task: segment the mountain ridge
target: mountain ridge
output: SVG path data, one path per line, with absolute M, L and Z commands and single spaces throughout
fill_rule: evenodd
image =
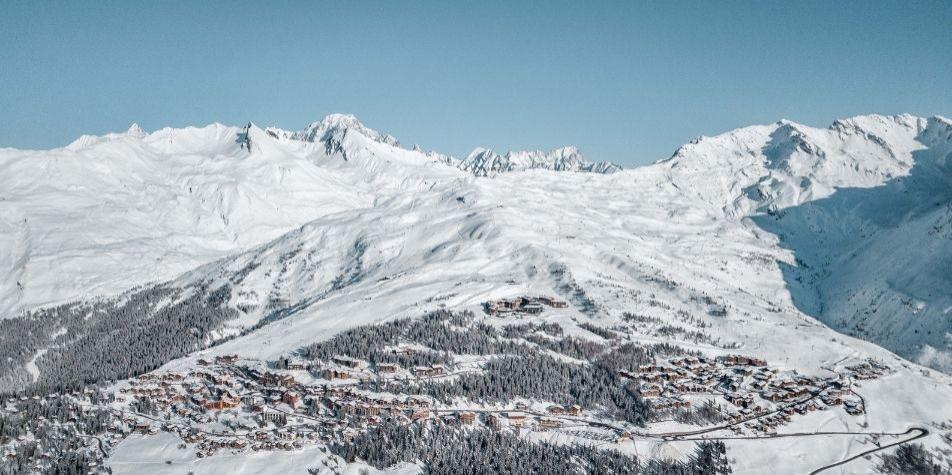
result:
M 306 222 L 350 210 L 376 208 L 407 199 L 405 195 L 432 190 L 468 190 L 483 174 L 508 183 L 503 168 L 530 170 L 543 161 L 557 172 L 587 166 L 577 149 L 568 146 L 551 152 L 510 152 L 503 156 L 481 148 L 462 161 L 417 147 L 405 149 L 392 137 L 369 129 L 351 115 L 332 115 L 297 132 L 215 124 L 180 129 L 166 128 L 147 134 L 133 125 L 126 133 L 82 137 L 66 148 L 37 152 L 0 150 L 0 168 L 8 178 L 2 238 L 5 251 L 0 257 L 9 271 L 0 282 L 0 307 L 8 317 L 26 308 L 73 298 L 91 290 L 107 294 L 121 291 L 130 283 L 172 277 L 196 266 L 275 238 Z M 606 202 L 619 202 L 609 188 L 636 197 L 648 190 L 677 189 L 681 206 L 674 214 L 701 207 L 728 221 L 762 220 L 834 196 L 843 188 L 875 189 L 905 177 L 924 159 L 938 163 L 948 160 L 944 150 L 952 140 L 952 125 L 941 115 L 928 119 L 905 115 L 889 116 L 870 115 L 839 120 L 823 130 L 783 120 L 767 125 L 746 127 L 712 137 L 702 137 L 679 148 L 670 158 L 646 166 L 607 174 L 581 174 L 600 177 L 585 193 L 604 194 Z M 860 253 L 865 242 L 890 234 L 877 224 L 841 219 L 838 223 L 854 223 L 865 241 L 840 240 L 836 256 Z M 861 306 L 826 317 L 816 308 L 837 308 L 837 304 L 801 301 L 804 311 L 845 331 L 856 326 L 856 318 L 840 323 L 846 313 L 863 315 Z M 908 335 L 890 347 L 915 360 L 917 352 L 952 352 L 939 337 L 923 347 Z M 943 332 L 940 300 L 918 312 L 931 327 L 907 326 L 908 331 Z M 75 273 L 76 280 L 67 286 L 48 270 L 54 263 Z M 842 283 L 841 299 L 846 299 L 867 287 L 858 281 Z M 105 244 L 116 253 L 112 264 L 93 266 Z M 815 229 L 817 224 L 797 223 L 798 229 L 771 229 L 779 235 L 793 236 L 801 229 Z M 168 197 L 170 208 L 145 206 L 157 194 Z M 804 263 L 820 258 L 798 244 Z M 128 215 L 127 205 L 138 201 L 146 211 Z M 567 173 L 556 182 L 576 183 L 578 174 Z M 530 187 L 543 176 L 532 174 L 521 187 Z M 893 338 L 864 329 L 866 338 Z M 827 281 L 799 277 L 821 287 Z M 76 237 L 50 230 L 72 229 Z M 910 224 L 911 229 L 922 229 L 926 223 Z M 308 195 L 319 207 L 300 199 Z M 101 232 L 108 228 L 120 239 Z M 895 294 L 897 302 L 910 297 Z

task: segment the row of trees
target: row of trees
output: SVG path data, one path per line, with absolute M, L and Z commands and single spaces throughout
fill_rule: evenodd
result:
M 575 280 L 571 273 L 566 266 L 560 263 L 554 263 L 549 266 L 549 277 L 556 282 L 556 289 L 562 295 L 567 296 L 568 300 L 581 312 L 589 317 L 596 318 L 602 311 L 601 307 L 592 299 L 588 295 L 582 287 Z
M 637 393 L 635 389 L 622 381 L 618 375 L 603 364 L 577 364 L 565 362 L 543 354 L 498 357 L 488 361 L 480 373 L 461 374 L 449 381 L 439 382 L 410 383 L 399 381 L 377 381 L 365 383 L 365 388 L 401 393 L 425 394 L 447 403 L 459 397 L 483 403 L 507 402 L 515 398 L 531 398 L 550 401 L 567 405 L 577 404 L 589 408 L 601 408 L 607 417 L 628 421 L 643 426 L 652 416 L 652 409 Z
M 931 453 L 921 444 L 904 444 L 899 446 L 894 453 L 883 455 L 880 463 L 877 468 L 881 473 L 891 475 L 952 475 L 952 463 L 947 462 L 944 467 L 939 459 Z
M 91 461 L 101 465 L 103 455 L 96 445 L 89 446 L 91 439 L 107 432 L 117 421 L 116 416 L 107 410 L 82 405 L 71 396 L 63 395 L 50 399 L 42 398 L 12 399 L 0 396 L 0 407 L 8 408 L 15 407 L 15 412 L 8 409 L 0 412 L 0 445 L 10 443 L 15 448 L 13 457 L 0 458 L 0 474 L 36 473 L 38 467 L 48 473 L 88 473 Z M 94 389 L 92 402 L 97 400 L 98 391 Z M 26 437 L 25 441 L 15 442 L 20 437 Z
M 119 298 L 63 305 L 34 311 L 14 319 L 0 319 L 0 391 L 61 392 L 86 385 L 130 377 L 150 371 L 173 359 L 207 347 L 214 342 L 214 332 L 222 328 L 225 322 L 237 318 L 237 311 L 227 306 L 232 290 L 228 285 L 214 288 L 201 284 L 188 289 L 157 285 L 133 291 Z M 39 375 L 31 375 L 24 369 L 31 360 Z
M 37 363 L 41 373 L 36 385 L 52 389 L 73 388 L 86 384 L 128 378 L 153 370 L 171 360 L 204 348 L 214 343 L 213 332 L 222 328 L 225 322 L 237 318 L 237 311 L 226 305 L 230 297 L 230 288 L 226 286 L 210 289 L 204 286 L 186 290 L 157 286 L 134 293 L 121 302 L 105 302 L 96 306 L 91 313 L 92 317 L 72 326 Z
M 494 327 L 475 321 L 475 316 L 470 312 L 454 312 L 439 310 L 417 319 L 401 319 L 378 325 L 363 326 L 343 332 L 328 340 L 311 345 L 305 349 L 306 356 L 314 360 L 328 360 L 337 355 L 343 355 L 368 361 L 372 364 L 385 363 L 397 363 L 404 367 L 437 364 L 452 365 L 454 355 L 465 354 L 476 355 L 499 354 L 528 354 L 532 349 L 527 345 L 502 339 Z M 410 354 L 396 354 L 385 347 L 411 343 L 421 345 L 433 351 L 417 351 Z

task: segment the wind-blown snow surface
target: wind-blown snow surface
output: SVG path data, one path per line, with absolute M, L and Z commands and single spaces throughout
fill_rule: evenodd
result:
M 300 133 L 219 126 L 85 138 L 64 149 L 38 152 L 0 151 L 3 198 L 2 267 L 10 269 L 2 291 L 6 311 L 41 303 L 117 291 L 148 280 L 173 278 L 173 286 L 212 281 L 232 287 L 230 304 L 243 312 L 233 329 L 272 322 L 206 352 L 270 359 L 353 326 L 404 316 L 416 317 L 433 308 L 474 308 L 487 298 L 541 293 L 562 295 L 574 305 L 554 318 L 597 319 L 609 325 L 627 311 L 672 321 L 677 310 L 706 319 L 708 343 L 678 343 L 717 354 L 729 347 L 808 374 L 845 358 L 876 357 L 899 370 L 887 379 L 868 383 L 869 430 L 894 431 L 952 418 L 952 408 L 936 403 L 952 397 L 949 377 L 908 364 L 873 344 L 839 335 L 811 318 L 882 344 L 904 356 L 948 371 L 950 300 L 950 124 L 943 118 L 860 116 L 821 130 L 787 122 L 747 128 L 686 144 L 670 159 L 645 167 L 605 174 L 529 170 L 478 178 L 434 154 L 400 148 L 391 137 L 368 130 L 346 116 L 332 116 Z M 737 444 L 740 472 L 757 470 L 757 452 Z M 810 428 L 855 426 L 854 419 L 817 420 Z M 816 456 L 805 439 L 786 448 L 805 458 Z M 169 367 L 191 365 L 196 355 L 169 363 Z M 850 442 L 828 447 L 845 453 Z

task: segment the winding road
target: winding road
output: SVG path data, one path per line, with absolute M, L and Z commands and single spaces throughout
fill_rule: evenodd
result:
M 829 469 L 846 464 L 852 461 L 870 454 L 884 450 L 910 442 L 927 436 L 931 433 L 927 429 L 919 427 L 914 427 L 899 435 L 910 434 L 914 432 L 918 432 L 918 434 L 910 438 L 865 451 L 835 463 L 824 466 L 817 469 L 810 473 L 810 475 L 814 475 Z

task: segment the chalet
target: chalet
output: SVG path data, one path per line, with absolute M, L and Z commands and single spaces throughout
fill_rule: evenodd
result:
M 269 411 L 262 414 L 262 419 L 268 422 L 272 422 L 278 425 L 285 425 L 287 421 L 287 417 L 285 414 L 274 411 Z
M 293 386 L 295 382 L 294 378 L 290 375 L 268 372 L 266 372 L 260 375 L 259 380 L 261 383 L 267 386 L 281 386 L 288 387 Z
M 498 416 L 494 414 L 488 414 L 485 419 L 486 425 L 492 429 L 497 430 L 500 428 L 500 421 Z
M 351 357 L 338 355 L 333 357 L 332 360 L 336 364 L 350 368 L 358 368 L 362 365 L 360 361 Z
M 229 365 L 236 364 L 239 358 L 237 354 L 231 354 L 229 355 L 221 355 L 216 357 L 215 360 L 216 364 Z
M 753 398 L 751 394 L 743 393 L 730 393 L 724 396 L 727 400 L 727 401 L 736 406 L 745 408 L 752 403 Z
M 349 372 L 332 368 L 327 368 L 324 373 L 325 378 L 330 380 L 339 379 L 349 379 L 351 376 Z
M 642 397 L 655 397 L 660 396 L 661 392 L 661 388 L 657 386 L 653 385 L 644 385 L 639 388 L 639 392 Z
M 517 427 L 523 426 L 526 422 L 526 415 L 521 412 L 509 412 L 505 414 L 510 426 Z
M 462 411 L 457 414 L 459 420 L 461 424 L 470 425 L 474 423 L 476 416 L 474 412 L 466 411 Z
M 780 392 L 774 391 L 767 391 L 762 393 L 762 397 L 766 400 L 774 402 L 778 402 L 782 400 L 782 396 Z
M 257 392 L 246 394 L 241 397 L 242 401 L 250 405 L 263 404 L 265 400 L 262 394 Z
M 522 306 L 521 310 L 525 313 L 530 314 L 538 314 L 542 313 L 543 309 L 543 305 L 536 303 L 530 303 Z
M 134 425 L 133 431 L 137 433 L 146 434 L 152 429 L 151 424 L 144 422 L 139 422 Z
M 563 406 L 559 405 L 552 405 L 547 408 L 547 409 L 550 414 L 558 415 L 565 414 L 566 412 L 565 408 Z
M 440 364 L 436 364 L 431 366 L 419 366 L 414 368 L 413 372 L 416 377 L 429 377 L 443 375 L 446 373 L 445 367 Z
M 411 420 L 415 422 L 429 418 L 430 413 L 428 409 L 418 409 L 413 411 L 411 415 Z
M 219 400 L 206 402 L 203 406 L 206 410 L 219 410 L 232 409 L 238 407 L 240 403 L 239 400 L 226 397 Z
M 573 405 L 569 407 L 567 411 L 569 415 L 576 416 L 580 415 L 581 413 L 581 406 L 577 405 Z
M 844 401 L 844 407 L 847 413 L 851 415 L 859 415 L 865 412 L 861 405 L 857 401 L 848 399 Z
M 286 369 L 291 370 L 304 370 L 308 369 L 308 363 L 301 360 L 293 359 L 287 359 L 285 363 Z
M 388 363 L 379 363 L 376 367 L 378 372 L 383 373 L 395 373 L 399 368 L 398 364 Z
M 288 391 L 283 393 L 282 397 L 282 401 L 293 408 L 297 408 L 300 403 L 301 397 L 297 392 L 292 391 Z
M 362 404 L 358 404 L 356 408 L 357 414 L 363 416 L 378 416 L 380 413 L 380 406 L 369 404 L 364 403 Z
M 541 429 L 551 429 L 560 428 L 562 425 L 561 421 L 557 419 L 547 418 L 541 418 L 538 422 L 537 426 Z
M 412 397 L 408 398 L 408 405 L 419 407 L 426 408 L 430 407 L 430 402 L 426 399 L 418 397 Z
M 348 415 L 356 414 L 357 410 L 357 406 L 356 403 L 349 401 L 345 401 L 343 402 L 335 403 L 334 407 L 335 407 L 337 415 L 342 418 Z

